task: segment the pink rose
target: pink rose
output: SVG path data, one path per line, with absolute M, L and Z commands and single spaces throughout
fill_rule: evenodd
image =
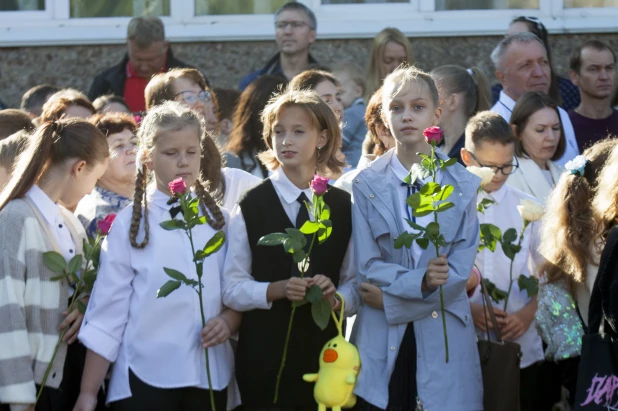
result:
M 168 183 L 168 187 L 172 194 L 176 195 L 179 194 L 184 194 L 187 188 L 186 184 L 182 178 L 178 178 Z
M 97 227 L 101 234 L 102 235 L 107 235 L 109 232 L 111 228 L 112 224 L 116 217 L 116 214 L 108 214 L 103 220 L 99 220 L 97 223 Z
M 328 183 L 329 179 L 327 178 L 321 177 L 316 174 L 310 184 L 311 187 L 313 191 L 317 196 L 321 196 L 322 195 L 327 191 L 328 187 Z
M 425 129 L 423 133 L 425 137 L 426 142 L 429 144 L 436 146 L 442 141 L 443 135 L 443 131 L 439 128 L 441 127 L 430 127 Z

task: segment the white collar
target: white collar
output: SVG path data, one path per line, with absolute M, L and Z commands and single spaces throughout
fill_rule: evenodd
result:
M 399 181 L 404 182 L 404 179 L 409 175 L 410 171 L 405 168 L 398 158 L 395 152 L 393 152 L 390 162 L 390 166 L 394 174 Z M 419 183 L 423 184 L 431 180 L 431 176 L 429 176 L 424 179 L 419 181 L 417 180 Z M 440 170 L 438 170 L 437 176 L 438 182 L 440 177 Z
M 516 101 L 514 100 L 503 91 L 505 90 L 501 90 L 500 92 L 499 103 L 501 104 L 507 109 L 508 109 L 511 113 L 516 104 Z
M 481 192 L 481 196 L 479 196 L 479 201 L 483 199 L 480 197 L 487 198 L 488 198 L 494 201 L 498 204 L 502 201 L 505 196 L 508 189 L 506 182 L 501 186 L 501 188 L 496 191 L 491 192 L 489 193 L 483 190 Z
M 312 203 L 313 197 L 312 191 L 309 187 L 306 189 L 302 190 L 295 186 L 289 179 L 280 166 L 272 173 L 270 177 L 271 181 L 276 188 L 279 193 L 288 204 L 292 204 L 296 202 L 302 191 L 306 195 L 310 203 Z
M 33 202 L 37 207 L 47 223 L 53 228 L 58 223 L 58 219 L 62 220 L 62 215 L 59 206 L 50 199 L 50 198 L 41 188 L 34 184 L 27 192 L 26 194 Z
M 179 203 L 173 204 L 167 204 L 171 197 L 169 194 L 164 193 L 157 188 L 155 184 L 151 184 L 147 189 L 147 198 L 149 206 L 153 205 L 158 207 L 164 210 L 169 210 L 175 205 L 179 205 Z M 192 197 L 196 197 L 192 186 L 191 191 Z

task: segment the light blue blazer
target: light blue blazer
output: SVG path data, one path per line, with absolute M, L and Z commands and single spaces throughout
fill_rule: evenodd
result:
M 450 184 L 456 187 L 450 199 L 456 206 L 439 214 L 439 223 L 448 245 L 439 251 L 447 256 L 450 268 L 448 283 L 443 286 L 450 357 L 449 362 L 445 363 L 445 349 L 438 290 L 423 296 L 421 284 L 430 259 L 435 257 L 435 250 L 431 246 L 423 253 L 417 269 L 413 269 L 410 252 L 407 248 L 394 249 L 394 239 L 409 228 L 401 216 L 397 190 L 394 186 L 390 164 L 394 150 L 390 150 L 359 173 L 353 183 L 353 237 L 359 281 L 368 281 L 383 288 L 384 310 L 377 310 L 363 304 L 359 309 L 351 338 L 359 348 L 362 364 L 355 393 L 379 408 L 386 409 L 388 402 L 388 386 L 398 352 L 407 324 L 413 321 L 417 346 L 417 383 L 419 396 L 428 411 L 482 410 L 483 388 L 475 332 L 465 288 L 476 256 L 479 239 L 479 226 L 476 207 L 476 198 L 480 180 L 457 164 L 442 172 L 442 184 Z M 439 152 L 442 159 L 448 158 Z

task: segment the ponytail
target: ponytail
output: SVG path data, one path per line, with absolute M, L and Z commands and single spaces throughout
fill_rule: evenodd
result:
M 474 106 L 472 115 L 482 111 L 486 111 L 490 109 L 492 105 L 491 102 L 491 93 L 490 89 L 489 82 L 483 71 L 476 67 L 473 67 L 469 69 L 472 73 L 471 75 L 474 81 L 476 88 L 476 103 Z
M 491 106 L 491 94 L 488 80 L 484 73 L 478 67 L 473 67 L 468 69 L 455 65 L 446 65 L 434 69 L 430 74 L 434 79 L 438 88 L 446 95 L 457 94 L 463 94 L 463 99 L 464 113 L 468 119 L 479 112 L 489 110 Z
M 134 248 L 143 249 L 148 244 L 149 236 L 149 230 L 148 211 L 146 191 L 147 191 L 148 173 L 146 166 L 142 164 L 140 168 L 137 171 L 135 192 L 134 195 L 133 209 L 129 234 L 130 242 Z M 144 229 L 145 233 L 143 241 L 140 243 L 137 242 L 138 233 L 142 216 L 142 203 L 144 208 Z
M 85 161 L 88 167 L 98 164 L 110 156 L 106 137 L 93 125 L 85 120 L 64 118 L 59 120 L 45 122 L 36 129 L 31 138 L 27 147 L 18 159 L 11 180 L 0 194 L 0 210 L 4 208 L 8 202 L 14 199 L 23 197 L 30 188 L 40 180 L 43 175 L 47 173 L 50 168 L 57 166 L 69 159 L 76 159 Z

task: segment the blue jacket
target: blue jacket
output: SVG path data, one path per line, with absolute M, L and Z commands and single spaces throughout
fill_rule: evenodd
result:
M 386 409 L 388 402 L 388 385 L 407 324 L 413 321 L 418 352 L 417 371 L 418 392 L 426 411 L 474 411 L 483 409 L 483 387 L 474 326 L 465 289 L 476 255 L 479 238 L 479 226 L 476 208 L 476 197 L 480 180 L 457 164 L 442 172 L 442 184 L 450 184 L 456 187 L 450 199 L 456 206 L 439 214 L 439 223 L 448 245 L 439 251 L 446 254 L 450 266 L 449 281 L 443 286 L 450 357 L 449 362 L 445 363 L 445 349 L 438 291 L 423 295 L 421 285 L 429 260 L 435 256 L 431 246 L 422 256 L 417 269 L 413 269 L 409 249 L 394 249 L 394 239 L 407 228 L 401 215 L 396 189 L 393 184 L 390 163 L 394 150 L 390 150 L 359 173 L 353 182 L 353 236 L 359 281 L 368 281 L 383 288 L 384 310 L 377 310 L 365 305 L 361 306 L 355 322 L 352 338 L 360 352 L 362 364 L 355 393 L 379 408 Z M 448 158 L 438 151 L 442 159 Z

